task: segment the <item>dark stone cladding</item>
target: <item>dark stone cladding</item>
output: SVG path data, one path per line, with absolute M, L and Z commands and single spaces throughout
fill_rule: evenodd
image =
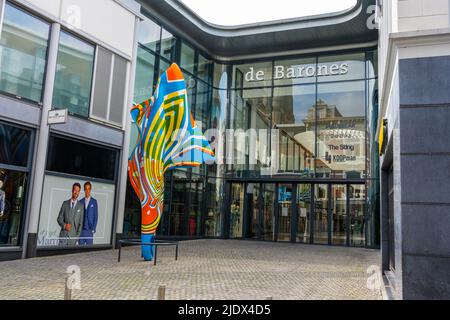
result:
M 450 299 L 450 126 L 450 56 L 399 60 L 400 91 L 400 146 L 401 194 L 401 226 L 397 226 L 402 235 L 401 255 L 402 259 L 402 290 L 404 299 Z

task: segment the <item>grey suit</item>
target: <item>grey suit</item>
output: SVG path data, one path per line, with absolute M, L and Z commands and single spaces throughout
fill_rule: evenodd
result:
M 60 237 L 60 245 L 76 245 L 79 238 L 82 230 L 84 214 L 84 208 L 83 204 L 79 200 L 73 209 L 71 207 L 71 200 L 66 200 L 62 205 L 58 217 L 57 222 L 61 228 Z M 71 229 L 69 233 L 65 229 L 65 224 L 71 224 Z

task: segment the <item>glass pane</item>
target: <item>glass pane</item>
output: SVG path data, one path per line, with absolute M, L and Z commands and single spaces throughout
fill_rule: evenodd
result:
M 31 137 L 31 132 L 24 130 L 11 126 L 0 123 L 0 163 L 4 164 L 24 167 L 28 167 L 28 162 L 29 152 Z
M 43 84 L 46 64 L 46 59 L 50 26 L 49 24 L 27 13 L 8 3 L 5 7 L 1 38 L 0 43 L 0 91 L 6 92 L 17 96 L 38 102 L 42 101 Z
M 298 157 L 302 156 L 302 160 L 298 160 L 300 168 L 295 169 L 299 174 L 307 176 L 313 173 L 313 160 L 315 152 L 315 113 L 316 89 L 314 85 L 307 85 L 305 86 L 297 86 L 291 87 L 275 88 L 274 93 L 272 119 L 274 128 L 280 130 L 280 155 L 281 155 L 279 167 L 281 171 L 286 170 L 287 166 L 286 161 L 286 157 L 294 157 L 294 159 L 290 159 L 289 166 L 290 171 L 294 170 L 297 166 L 294 162 L 296 157 L 293 153 L 297 150 Z M 296 144 L 294 148 L 289 155 L 286 143 Z M 289 143 L 287 140 L 289 136 Z
M 54 137 L 50 137 L 47 162 L 47 170 L 51 171 L 87 177 L 109 180 L 115 180 L 117 151 L 101 147 L 65 139 Z M 103 165 L 98 165 L 100 163 Z
M 292 85 L 306 83 L 315 83 L 317 74 L 316 73 L 316 58 L 312 58 L 289 60 L 276 61 L 274 68 L 274 85 Z
M 366 170 L 366 137 L 365 133 L 366 129 L 365 118 L 365 83 L 361 81 L 359 82 L 348 82 L 332 84 L 323 84 L 318 86 L 318 100 L 316 106 L 317 112 L 317 141 L 318 159 L 316 163 L 316 171 L 319 177 L 352 178 L 363 178 Z
M 85 117 L 89 117 L 89 106 L 91 91 L 93 74 L 94 54 L 95 50 L 93 46 L 73 36 L 66 32 L 61 32 L 57 63 L 57 67 L 53 100 L 53 105 L 55 108 L 68 109 L 71 113 Z
M 21 245 L 21 228 L 23 221 L 24 214 L 27 185 L 28 174 L 8 170 L 0 169 L 0 247 L 5 246 L 17 246 Z
M 346 228 L 347 218 L 347 206 L 346 185 L 332 185 L 332 193 L 333 197 L 332 199 L 333 203 L 332 212 L 332 229 L 332 244 L 341 245 L 346 245 L 347 241 L 346 233 L 347 227 Z
M 367 53 L 368 74 L 368 78 L 374 78 L 378 76 L 378 51 L 372 51 Z
M 350 232 L 350 238 L 351 246 L 365 246 L 366 237 L 365 233 L 366 229 L 365 209 L 366 193 L 366 189 L 365 185 L 350 185 L 350 218 L 351 216 L 350 225 L 351 223 Z
M 192 74 L 194 74 L 195 70 L 195 49 L 188 45 L 184 42 L 182 42 L 181 49 L 181 57 L 180 61 L 181 63 L 181 67 Z
M 151 53 L 140 47 L 138 47 L 137 61 L 136 74 L 135 85 L 134 102 L 137 104 L 145 101 L 150 99 L 153 94 L 154 88 L 155 61 L 155 56 Z
M 170 61 L 174 61 L 175 57 L 176 43 L 176 39 L 171 33 L 164 29 L 162 29 L 161 51 L 161 56 L 162 56 Z
M 291 241 L 291 228 L 292 206 L 292 193 L 293 189 L 291 184 L 282 184 L 284 185 L 279 185 L 278 206 L 279 223 L 279 227 L 278 240 L 281 241 Z
M 170 63 L 167 61 L 160 58 L 159 74 L 159 78 L 164 72 L 166 72 L 170 66 Z M 186 80 L 186 77 L 185 78 Z
M 159 53 L 160 45 L 161 31 L 161 27 L 150 19 L 146 18 L 145 20 L 139 22 L 138 31 L 138 42 L 142 45 L 154 51 L 154 52 Z
M 366 76 L 365 71 L 366 62 L 364 53 L 353 53 L 355 54 L 350 54 L 331 56 L 320 56 L 317 68 L 318 82 L 339 81 L 348 80 L 352 80 L 365 79 Z
M 311 185 L 307 184 L 299 184 L 297 188 L 297 192 L 298 220 L 297 242 L 302 243 L 310 243 L 310 223 L 311 201 Z
M 188 227 L 188 236 L 201 236 L 202 214 L 202 204 L 204 191 L 203 188 L 203 179 L 197 175 L 193 175 L 191 180 L 190 187 L 191 200 L 189 208 Z
M 125 210 L 123 226 L 123 237 L 126 239 L 136 239 L 140 238 L 141 234 L 141 205 L 140 201 L 132 187 L 130 182 L 128 178 L 127 183 Z
M 244 200 L 244 184 L 232 184 L 231 189 L 231 194 L 230 227 L 230 239 L 242 238 L 242 224 L 243 220 Z
M 227 66 L 222 64 L 219 64 L 215 63 L 214 66 L 214 75 L 213 86 L 216 88 L 225 90 L 228 89 L 228 79 L 229 77 L 227 73 Z
M 205 237 L 220 237 L 222 228 L 222 211 L 224 199 L 224 182 L 222 179 L 210 178 L 208 179 L 207 188 L 206 198 L 205 200 L 207 204 L 207 215 L 205 223 Z
M 244 90 L 241 96 L 239 91 L 234 91 L 234 102 L 231 107 L 231 127 L 233 136 L 228 139 L 232 141 L 230 148 L 227 152 L 227 156 L 234 165 L 235 170 L 247 175 L 255 175 L 260 176 L 265 168 L 269 167 L 270 163 L 268 158 L 270 141 L 270 101 L 271 89 L 254 89 L 252 90 Z
M 232 87 L 236 89 L 247 88 L 251 88 L 268 86 L 272 86 L 272 76 L 273 72 L 272 67 L 272 62 L 264 62 L 262 63 L 258 63 L 246 64 L 234 66 L 234 80 L 237 74 L 241 74 L 243 77 L 243 82 L 242 84 L 234 82 Z
M 314 243 L 319 244 L 328 244 L 328 216 L 329 200 L 328 185 L 315 185 L 315 197 L 314 230 Z
M 204 81 L 209 84 L 210 84 L 210 72 L 212 65 L 212 61 L 209 60 L 201 54 L 199 54 L 199 60 L 198 71 L 198 75 L 197 73 L 198 78 Z
M 258 238 L 259 226 L 259 213 L 260 205 L 259 207 L 260 186 L 259 184 L 249 183 L 247 186 L 247 196 L 248 202 L 247 223 L 245 235 L 245 238 L 256 239 Z
M 186 172 L 179 170 L 175 170 L 173 173 L 173 186 L 171 204 L 170 208 L 171 210 L 169 220 L 169 234 L 172 236 L 180 236 L 185 235 L 185 222 L 184 218 L 186 214 L 187 210 L 187 192 L 190 185 L 188 177 Z
M 264 187 L 263 202 L 264 200 L 263 217 L 262 240 L 273 241 L 275 233 L 274 231 L 275 223 L 275 206 L 274 208 L 275 202 L 275 185 L 271 184 L 266 184 Z

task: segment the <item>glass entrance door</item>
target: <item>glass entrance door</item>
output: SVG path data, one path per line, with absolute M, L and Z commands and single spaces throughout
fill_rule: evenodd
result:
M 262 230 L 261 234 L 262 240 L 271 241 L 275 241 L 275 234 L 274 230 L 275 224 L 275 192 L 276 188 L 274 184 L 264 184 L 263 202 L 264 200 L 263 209 L 262 226 Z
M 244 201 L 244 184 L 236 183 L 231 185 L 231 195 L 230 218 L 230 239 L 242 238 L 243 234 L 243 223 Z
M 293 188 L 292 184 L 280 184 L 278 187 L 278 216 L 279 220 L 278 225 L 278 241 L 291 241 L 291 230 L 292 208 L 292 196 Z
M 297 201 L 298 219 L 297 238 L 297 242 L 302 243 L 310 243 L 310 224 L 311 202 L 311 184 L 299 184 L 297 187 Z
M 347 243 L 347 189 L 346 185 L 332 185 L 332 194 L 331 223 L 331 239 L 333 245 L 346 245 Z
M 314 244 L 328 244 L 328 231 L 329 201 L 329 185 L 325 184 L 319 184 L 315 186 L 315 197 L 314 220 Z

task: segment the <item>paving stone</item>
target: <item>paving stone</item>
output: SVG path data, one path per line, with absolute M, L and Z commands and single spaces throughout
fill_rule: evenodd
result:
M 81 290 L 73 290 L 73 300 L 156 300 L 158 285 L 165 285 L 167 300 L 263 300 L 267 297 L 271 297 L 275 300 L 308 300 L 312 299 L 353 300 L 378 300 L 382 298 L 379 290 L 367 289 L 368 269 L 372 265 L 379 266 L 380 251 L 366 249 L 302 245 L 298 244 L 226 240 L 198 240 L 180 243 L 179 261 L 174 261 L 174 248 L 162 247 L 158 249 L 158 266 L 141 260 L 139 247 L 130 247 L 122 249 L 122 262 L 118 263 L 116 250 L 3 262 L 0 262 L 0 300 L 14 299 L 57 300 L 64 298 L 64 284 L 67 267 L 77 265 L 81 270 Z

